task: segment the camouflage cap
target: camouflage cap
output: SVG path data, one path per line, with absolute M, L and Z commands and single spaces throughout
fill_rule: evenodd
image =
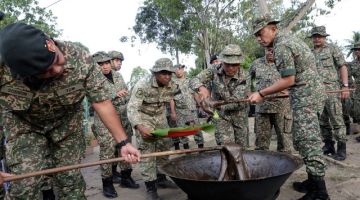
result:
M 178 69 L 182 68 L 185 68 L 186 66 L 182 64 L 178 64 L 174 65 L 174 68 L 177 69 L 180 68 Z
M 102 51 L 99 51 L 94 54 L 92 56 L 95 62 L 98 63 L 109 61 L 112 59 L 106 52 Z
M 161 58 L 155 61 L 155 65 L 150 69 L 151 72 L 168 71 L 174 73 L 175 71 L 175 67 L 174 69 L 173 62 L 168 58 Z
M 255 34 L 265 27 L 266 26 L 270 24 L 276 24 L 280 22 L 280 21 L 272 19 L 270 15 L 268 14 L 264 14 L 266 15 L 262 15 L 259 17 L 255 18 L 252 22 L 252 26 L 253 34 Z
M 221 53 L 220 54 L 219 58 L 222 62 L 230 64 L 238 64 L 242 62 L 244 58 L 244 57 L 239 45 L 234 44 L 230 44 L 226 46 L 225 47 Z
M 124 59 L 124 57 L 122 53 L 118 51 L 109 51 L 108 53 L 111 58 L 113 59 L 117 58 L 121 60 L 122 62 Z
M 351 50 L 360 49 L 360 42 L 356 42 L 358 43 L 353 44 L 352 48 L 351 49 Z
M 330 35 L 326 33 L 326 27 L 324 26 L 315 26 L 317 27 L 313 27 L 311 31 L 311 34 L 307 37 L 312 37 L 314 35 L 320 35 L 324 37 L 326 37 Z

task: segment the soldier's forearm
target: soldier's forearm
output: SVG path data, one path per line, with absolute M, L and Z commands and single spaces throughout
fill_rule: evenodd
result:
M 97 102 L 92 104 L 92 105 L 103 123 L 109 130 L 116 142 L 118 143 L 123 140 L 127 139 L 127 136 L 122 126 L 121 121 L 117 114 L 115 109 L 111 101 L 109 100 L 105 100 L 107 101 Z
M 348 71 L 346 65 L 344 65 L 339 69 L 340 75 L 340 79 L 341 77 L 342 84 L 346 84 L 350 83 L 348 81 Z

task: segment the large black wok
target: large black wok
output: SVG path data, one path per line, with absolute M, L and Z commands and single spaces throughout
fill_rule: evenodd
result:
M 172 159 L 167 163 L 162 166 L 161 170 L 167 175 L 187 194 L 189 199 L 194 200 L 273 200 L 278 196 L 280 188 L 290 175 L 294 171 L 301 167 L 303 162 L 300 158 L 284 153 L 268 151 L 244 151 L 243 156 L 247 166 L 250 176 L 250 180 L 245 180 L 217 181 L 219 176 L 222 162 L 220 151 L 214 151 L 197 154 L 192 154 Z

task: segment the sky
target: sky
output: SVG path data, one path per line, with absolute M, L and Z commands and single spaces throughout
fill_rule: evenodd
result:
M 56 3 L 46 9 L 50 9 L 57 18 L 58 28 L 63 30 L 63 34 L 59 39 L 64 40 L 80 42 L 89 48 L 91 53 L 114 50 L 121 51 L 124 55 L 125 59 L 121 71 L 126 81 L 130 80 L 131 73 L 133 68 L 139 66 L 150 69 L 158 58 L 165 57 L 172 59 L 175 64 L 175 58 L 168 54 L 164 54 L 157 49 L 155 44 L 135 43 L 135 47 L 131 47 L 130 43 L 121 43 L 119 39 L 123 36 L 130 36 L 135 34 L 130 30 L 135 24 L 135 18 L 139 8 L 142 4 L 143 0 L 50 0 L 39 0 L 40 7 L 46 7 L 54 3 Z M 360 22 L 358 18 L 359 14 L 360 0 L 343 0 L 337 4 L 328 16 L 316 17 L 316 25 L 325 25 L 332 41 L 336 41 L 340 45 L 344 46 L 347 44 L 345 39 L 351 39 L 353 31 L 360 31 Z M 189 67 L 194 67 L 195 56 L 180 55 L 180 62 Z M 316 3 L 320 3 L 325 0 L 317 0 Z

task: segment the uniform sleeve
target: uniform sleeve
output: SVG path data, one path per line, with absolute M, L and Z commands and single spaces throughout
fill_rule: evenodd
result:
M 127 115 L 130 122 L 133 127 L 137 126 L 135 125 L 143 124 L 141 117 L 141 113 L 139 111 L 143 101 L 145 97 L 144 94 L 144 90 L 145 90 L 143 86 L 145 85 L 142 80 L 141 80 L 137 82 L 137 83 L 134 87 L 129 101 L 127 105 Z
M 284 45 L 279 45 L 279 46 L 275 48 L 275 60 L 277 69 L 282 77 L 286 77 L 296 75 L 296 72 L 294 59 L 293 54 L 290 48 Z
M 110 84 L 106 77 L 102 74 L 101 70 L 97 67 L 96 66 L 94 62 L 92 62 L 92 59 L 88 58 L 90 60 L 87 62 L 91 63 L 89 66 L 88 77 L 87 75 L 85 87 L 86 91 L 86 95 L 90 103 L 99 102 L 107 100 L 112 99 L 114 94 L 113 89 Z
M 334 62 L 337 68 L 338 69 L 344 65 L 346 64 L 346 62 L 344 58 L 344 56 L 341 51 L 337 46 L 333 46 L 333 56 L 332 54 Z
M 214 75 L 213 70 L 209 69 L 204 69 L 206 70 L 201 71 L 197 76 L 190 80 L 189 84 L 190 88 L 194 91 L 198 91 L 198 89 L 202 86 L 209 85 L 210 81 L 212 80 Z

